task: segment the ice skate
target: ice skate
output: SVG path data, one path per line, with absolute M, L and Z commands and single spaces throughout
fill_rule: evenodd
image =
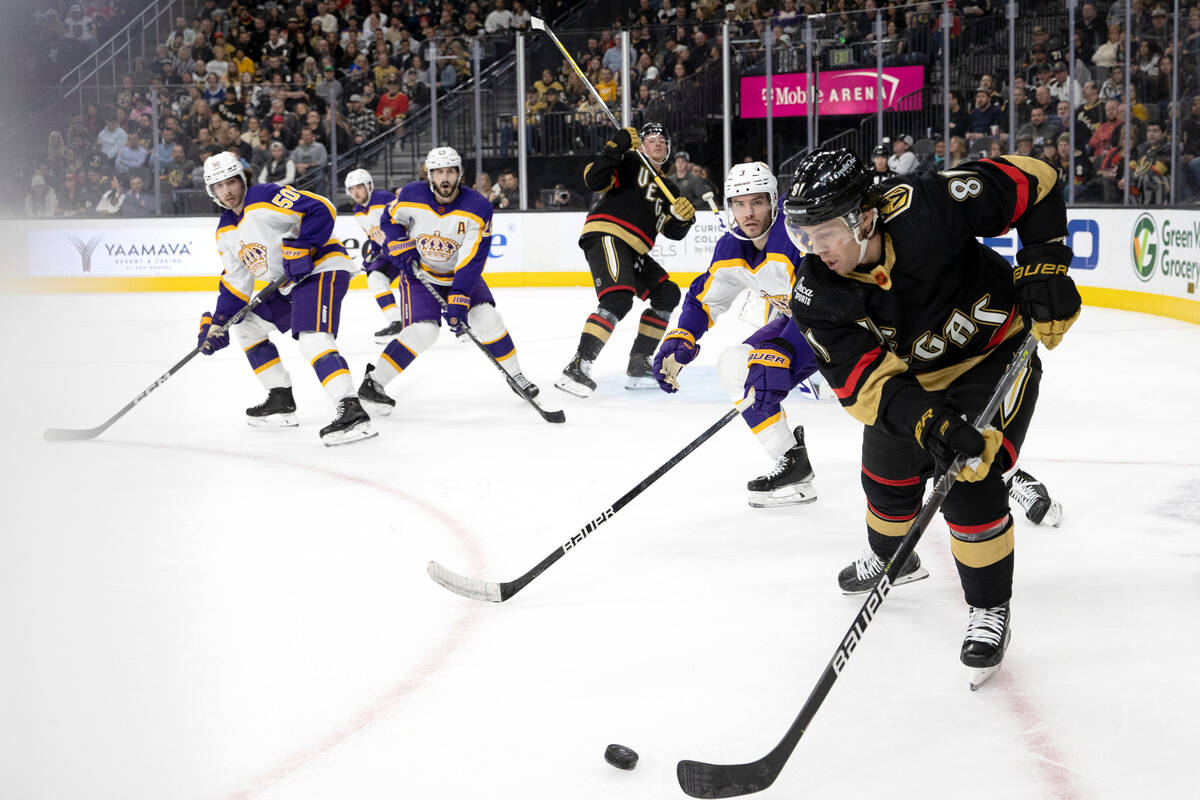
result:
M 1002 605 L 990 608 L 969 607 L 969 619 L 960 657 L 961 662 L 971 669 L 970 689 L 975 692 L 998 671 L 1011 637 L 1009 602 Z
M 253 427 L 296 427 L 298 423 L 295 414 L 296 408 L 291 387 L 277 387 L 269 389 L 268 398 L 258 405 L 246 409 L 247 423 Z
M 1026 517 L 1033 523 L 1057 528 L 1061 525 L 1063 517 L 1061 504 L 1051 498 L 1045 485 L 1033 476 L 1018 468 L 1010 477 L 1006 483 L 1010 497 L 1024 509 Z
M 577 352 L 554 385 L 560 390 L 581 398 L 585 398 L 595 391 L 597 385 L 590 377 L 593 362 L 586 360 Z
M 384 328 L 379 330 L 374 333 L 375 342 L 382 345 L 386 345 L 403 330 L 405 324 L 401 321 L 396 321 L 391 323 Z
M 508 375 L 506 379 L 511 389 L 519 395 L 524 395 L 530 398 L 536 398 L 540 392 L 540 388 L 526 377 L 520 371 L 513 375 Z
M 349 395 L 338 402 L 337 417 L 328 425 L 321 429 L 320 436 L 326 446 L 335 446 L 371 438 L 378 435 L 371 425 L 369 416 L 363 409 L 357 397 Z
M 370 375 L 374 369 L 374 365 L 367 365 L 364 378 L 357 391 L 358 398 L 370 408 L 372 412 L 382 416 L 389 415 L 395 405 L 394 399 L 387 395 L 383 386 Z
M 881 559 L 868 547 L 858 559 L 840 572 L 838 578 L 839 585 L 844 594 L 851 595 L 869 592 L 875 587 L 886 566 L 885 562 Z M 913 551 L 897 575 L 892 580 L 892 585 L 897 586 L 927 578 L 929 574 L 921 565 L 918 555 Z
M 639 354 L 631 354 L 627 368 L 626 389 L 631 390 L 656 389 L 658 385 L 654 376 L 650 356 Z
M 811 503 L 818 498 L 812 483 L 814 476 L 803 439 L 803 426 L 796 426 L 794 433 L 796 444 L 778 458 L 772 471 L 747 483 L 749 506 L 756 508 L 763 508 Z

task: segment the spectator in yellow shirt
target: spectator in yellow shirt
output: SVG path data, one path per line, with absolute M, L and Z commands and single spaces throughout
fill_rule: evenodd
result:
M 547 69 L 543 71 L 541 79 L 535 82 L 534 87 L 539 97 L 544 101 L 546 93 L 552 87 L 561 94 L 564 92 L 564 87 L 558 80 L 554 78 L 552 71 Z
M 616 102 L 618 97 L 618 85 L 614 79 L 612 71 L 607 68 L 600 69 L 600 76 L 595 88 L 602 99 L 608 104 L 612 104 Z

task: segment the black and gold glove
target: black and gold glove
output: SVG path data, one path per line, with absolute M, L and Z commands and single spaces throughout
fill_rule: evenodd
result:
M 612 138 L 604 144 L 604 153 L 611 158 L 619 160 L 627 151 L 641 147 L 641 139 L 636 129 L 632 127 L 626 127 L 616 132 Z
M 1027 246 L 1018 251 L 1013 276 L 1018 311 L 1031 322 L 1034 336 L 1049 349 L 1055 348 L 1079 315 L 1081 306 L 1081 298 L 1072 278 L 1067 274 L 1073 255 L 1071 249 L 1064 244 L 1048 243 Z
M 671 212 L 676 218 L 684 222 L 688 222 L 694 219 L 695 215 L 695 209 L 692 203 L 684 197 L 677 197 L 672 205 Z
M 1002 432 L 990 426 L 980 431 L 973 426 L 950 404 L 943 401 L 934 401 L 922 414 L 914 429 L 914 436 L 919 444 L 933 456 L 939 472 L 945 472 L 956 457 L 964 456 L 967 460 L 956 478 L 961 481 L 974 482 L 986 478 L 1002 442 Z

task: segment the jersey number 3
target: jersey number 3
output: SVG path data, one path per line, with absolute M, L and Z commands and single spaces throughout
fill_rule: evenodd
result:
M 298 191 L 289 186 L 285 186 L 272 198 L 271 203 L 281 208 L 290 209 L 295 202 L 299 200 L 301 196 Z

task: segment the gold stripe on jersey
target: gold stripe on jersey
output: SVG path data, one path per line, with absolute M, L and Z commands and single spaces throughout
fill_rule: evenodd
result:
M 999 160 L 1007 162 L 1035 179 L 1036 185 L 1036 199 L 1028 205 L 1032 206 L 1042 200 L 1054 187 L 1058 181 L 1058 172 L 1046 162 L 1036 158 L 1016 155 L 1009 156 L 1002 156 Z
M 908 366 L 892 352 L 887 351 L 883 359 L 860 383 L 854 404 L 845 407 L 847 412 L 865 425 L 873 425 L 877 421 L 883 386 L 887 380 L 908 370 Z
M 586 222 L 581 232 L 581 237 L 591 233 L 611 235 L 620 239 L 631 247 L 639 255 L 647 253 L 650 249 L 641 238 L 619 225 L 603 221 L 594 220 Z
M 961 540 L 955 537 L 951 537 L 951 548 L 953 556 L 958 563 L 971 568 L 980 568 L 992 565 L 1014 552 L 1014 527 L 1011 521 L 1006 530 L 1001 534 L 991 539 L 981 542 L 970 542 Z
M 330 201 L 323 197 L 314 193 L 304 190 L 295 190 L 300 194 L 320 202 L 325 206 L 329 213 L 331 218 L 336 220 L 336 210 Z
M 438 213 L 433 206 L 422 203 L 403 202 L 397 201 L 392 204 L 391 218 L 393 222 L 398 222 L 396 219 L 396 213 L 401 208 L 408 208 L 431 213 L 438 217 L 459 216 L 467 217 L 477 223 L 481 231 L 484 229 L 486 224 L 482 218 L 470 212 L 460 209 L 456 209 L 450 210 L 444 213 Z
M 993 350 L 989 350 L 981 354 L 964 359 L 941 369 L 923 372 L 914 372 L 915 376 L 923 388 L 928 391 L 942 391 L 949 387 L 954 381 L 992 354 Z M 1023 330 L 1024 324 L 1022 318 L 1015 315 L 1013 321 L 1001 342 L 1006 341 L 1016 335 Z
M 249 302 L 249 296 L 236 288 L 227 280 L 227 276 L 223 273 L 220 280 L 220 284 L 228 291 L 236 297 L 244 302 Z

